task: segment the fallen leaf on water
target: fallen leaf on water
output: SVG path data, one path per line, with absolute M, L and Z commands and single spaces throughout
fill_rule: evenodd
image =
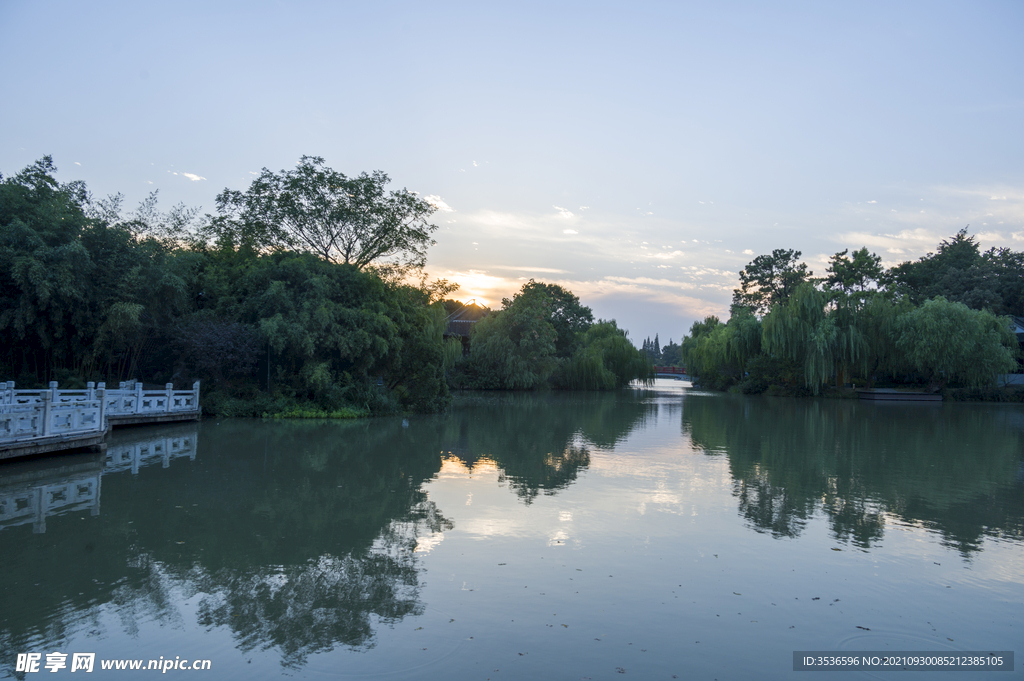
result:
M 833 548 L 830 550 L 835 551 L 842 551 L 842 549 L 838 548 Z
M 857 625 L 856 628 L 867 631 L 870 631 L 870 628 L 865 627 Z

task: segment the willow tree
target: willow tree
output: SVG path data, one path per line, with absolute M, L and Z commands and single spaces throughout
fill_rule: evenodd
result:
M 618 328 L 616 321 L 600 321 L 591 326 L 581 338 L 581 345 L 574 354 L 560 365 L 555 381 L 561 387 L 580 390 L 610 390 L 625 387 L 635 380 L 648 383 L 654 379 L 653 367 L 647 354 L 633 345 L 629 340 L 626 331 Z
M 767 353 L 803 363 L 806 384 L 816 394 L 824 384 L 834 376 L 840 379 L 852 367 L 865 358 L 866 339 L 856 324 L 856 317 L 847 306 L 835 304 L 833 296 L 806 283 L 799 286 L 785 304 L 774 307 L 763 321 L 763 347 Z
M 897 349 L 911 366 L 926 377 L 933 387 L 940 388 L 950 383 L 973 387 L 992 384 L 997 374 L 1008 373 L 1015 368 L 1018 345 L 1008 318 L 997 316 L 985 310 L 972 310 L 962 303 L 948 301 L 942 297 L 937 297 L 901 316 L 897 322 L 898 330 Z
M 732 315 L 726 324 L 721 323 L 712 315 L 701 322 L 695 322 L 691 329 L 691 336 L 683 339 L 683 358 L 689 374 L 699 378 L 703 386 L 716 389 L 724 389 L 742 379 L 748 363 L 761 353 L 761 323 L 748 308 L 734 305 Z

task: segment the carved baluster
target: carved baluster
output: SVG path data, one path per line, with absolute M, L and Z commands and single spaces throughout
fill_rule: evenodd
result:
M 45 437 L 50 434 L 51 426 L 51 399 L 52 393 L 49 391 L 42 391 L 40 395 L 42 402 L 42 413 L 41 436 Z

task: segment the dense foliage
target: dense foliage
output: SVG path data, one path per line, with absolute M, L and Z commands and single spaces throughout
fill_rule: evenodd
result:
M 288 412 L 299 407 L 329 412 L 355 408 L 365 414 L 403 409 L 434 410 L 446 407 L 450 395 L 445 379 L 444 310 L 427 287 L 402 284 L 358 263 L 334 263 L 311 252 L 245 247 L 225 239 L 205 243 L 188 224 L 194 214 L 178 208 L 163 216 L 155 210 L 155 194 L 134 213 L 122 218 L 119 197 L 93 203 L 82 183 L 59 184 L 51 159 L 45 158 L 15 176 L 0 180 L 0 332 L 7 341 L 0 346 L 0 374 L 26 386 L 56 379 L 69 386 L 89 380 L 115 381 L 133 378 L 155 383 L 204 380 L 204 408 L 220 413 Z
M 650 377 L 650 364 L 613 322 L 594 323 L 592 312 L 574 294 L 558 286 L 531 281 L 497 312 L 479 321 L 467 358 L 461 340 L 444 336 L 449 309 L 440 300 L 457 287 L 442 281 L 427 285 L 421 268 L 434 226 L 425 222 L 435 207 L 409 191 L 385 192 L 388 177 L 382 173 L 349 178 L 326 167 L 320 158 L 304 156 L 295 171 L 263 172 L 246 192 L 224 190 L 217 198 L 219 215 L 197 219 L 196 211 L 177 206 L 161 214 L 154 192 L 133 213 L 122 213 L 123 196 L 93 201 L 83 183 L 59 184 L 48 156 L 12 177 L 0 178 L 0 366 L 0 378 L 28 387 L 56 379 L 69 388 L 91 380 L 112 383 L 131 378 L 153 383 L 203 381 L 203 409 L 217 414 L 356 415 L 408 410 L 437 411 L 450 404 L 450 382 L 473 387 L 515 389 L 550 387 L 605 390 Z
M 628 340 L 627 334 L 612 321 L 593 322 L 592 310 L 580 304 L 577 296 L 557 285 L 539 283 L 531 280 L 510 300 L 504 298 L 502 309 L 479 321 L 474 327 L 470 354 L 459 363 L 455 380 L 460 387 L 491 389 L 534 389 L 546 386 L 569 389 L 604 390 L 622 387 L 635 380 L 646 381 L 653 376 L 650 360 Z
M 910 385 L 935 390 L 946 388 L 979 388 L 993 384 L 997 375 L 1017 371 L 1020 349 L 1007 314 L 1024 315 L 1024 254 L 998 248 L 980 254 L 975 238 L 962 231 L 942 243 L 934 254 L 884 270 L 879 257 L 863 248 L 848 255 L 848 249 L 833 255 L 824 278 L 814 279 L 803 264 L 797 264 L 798 251 L 775 250 L 771 256 L 758 256 L 741 274 L 741 287 L 735 290 L 730 318 L 725 325 L 714 316 L 694 324 L 682 344 L 683 363 L 702 386 L 717 389 L 736 387 L 749 393 L 816 394 L 829 385 Z

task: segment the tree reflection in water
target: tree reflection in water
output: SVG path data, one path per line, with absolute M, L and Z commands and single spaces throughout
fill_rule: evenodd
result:
M 828 517 L 834 538 L 865 549 L 882 539 L 887 521 L 921 524 L 939 531 L 944 542 L 966 557 L 980 549 L 983 536 L 1024 538 L 1024 497 L 1020 475 L 1024 437 L 1024 415 L 1010 405 L 930 404 L 865 404 L 854 401 L 763 398 L 693 393 L 685 397 L 681 426 L 698 450 L 710 455 L 727 454 L 739 510 L 755 530 L 779 537 L 797 537 L 818 508 Z
M 480 460 L 492 461 L 500 468 L 499 481 L 507 483 L 525 504 L 530 504 L 539 494 L 552 495 L 572 484 L 589 465 L 591 448 L 612 449 L 655 412 L 656 406 L 645 399 L 647 395 L 633 391 L 612 393 L 469 393 L 458 396 L 455 411 L 445 420 L 446 452 L 458 458 L 470 469 Z
M 136 476 L 125 472 L 103 476 L 102 512 L 87 533 L 74 523 L 51 517 L 46 534 L 0 535 L 0 541 L 13 541 L 19 546 L 0 570 L 9 588 L 0 638 L 7 650 L 21 649 L 28 640 L 56 646 L 72 633 L 100 626 L 97 606 L 111 605 L 127 634 L 136 636 L 143 621 L 181 622 L 181 601 L 199 595 L 199 624 L 230 628 L 242 649 L 279 648 L 285 666 L 300 666 L 309 654 L 338 646 L 365 647 L 373 645 L 374 620 L 387 623 L 421 611 L 415 549 L 419 537 L 452 528 L 420 487 L 440 469 L 438 424 L 418 429 L 416 440 L 399 422 L 261 423 L 253 420 L 201 425 L 198 456 L 192 464 L 142 467 Z M 161 428 L 119 432 L 110 447 L 126 439 L 158 436 Z M 46 590 L 18 588 L 28 580 L 49 585 Z

